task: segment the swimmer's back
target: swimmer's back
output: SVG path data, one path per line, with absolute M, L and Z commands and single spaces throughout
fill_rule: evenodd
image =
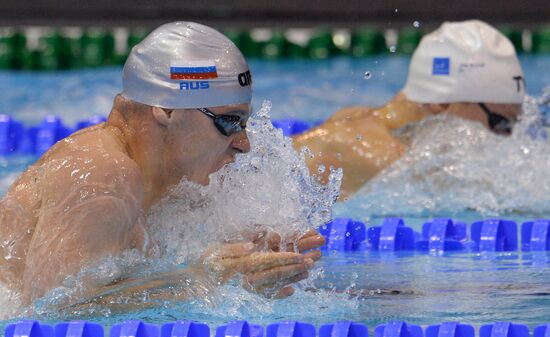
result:
M 376 174 L 401 156 L 406 147 L 393 137 L 389 129 L 376 118 L 363 118 L 345 119 L 330 121 L 316 128 L 294 138 L 294 144 L 297 149 L 307 147 L 313 152 L 314 158 L 308 160 L 307 164 L 311 172 L 316 172 L 319 165 L 324 165 L 327 169 L 323 176 L 324 181 L 328 180 L 328 167 L 342 168 L 344 172 L 344 177 L 342 181 L 341 197 L 346 197 L 349 193 L 353 192 Z
M 371 108 L 358 106 L 341 109 L 332 116 L 320 126 L 295 137 L 294 142 L 296 149 L 307 147 L 314 153 L 315 157 L 308 160 L 308 166 L 311 172 L 316 173 L 319 166 L 342 168 L 345 173 L 342 181 L 341 196 L 345 196 L 357 190 L 369 180 L 396 160 L 400 158 L 406 149 L 406 145 L 393 136 L 392 131 L 424 117 L 417 113 L 416 103 L 408 102 L 400 92 L 391 102 L 380 108 Z M 328 177 L 328 168 L 322 176 L 325 182 Z

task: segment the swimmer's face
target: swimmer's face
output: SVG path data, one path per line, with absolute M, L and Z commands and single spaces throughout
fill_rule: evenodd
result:
M 480 122 L 488 128 L 491 129 L 488 115 L 479 104 L 473 103 L 454 103 L 449 105 L 447 112 L 449 113 L 463 118 Z M 513 125 L 517 120 L 521 112 L 521 104 L 501 104 L 485 103 L 485 106 L 493 113 L 509 121 Z M 503 133 L 496 130 L 492 130 L 498 133 Z
M 233 162 L 236 154 L 249 152 L 250 144 L 245 129 L 227 136 L 223 135 L 216 127 L 212 119 L 200 111 L 195 109 L 172 110 L 171 117 L 172 121 L 168 126 L 165 140 L 166 150 L 164 154 L 164 165 L 170 179 L 174 183 L 178 183 L 184 176 L 189 180 L 204 185 L 208 184 L 210 174 L 215 172 L 227 164 Z M 251 109 L 250 104 L 239 104 L 207 108 L 216 115 L 233 115 L 238 116 L 245 121 L 249 118 Z

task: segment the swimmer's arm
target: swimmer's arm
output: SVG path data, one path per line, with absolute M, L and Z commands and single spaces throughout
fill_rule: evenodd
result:
M 68 302 L 57 309 L 73 311 L 77 308 L 83 308 L 98 305 L 105 307 L 106 305 L 112 311 L 122 312 L 156 306 L 168 302 L 199 298 L 206 298 L 217 286 L 201 266 L 189 266 L 174 271 L 155 274 L 151 276 L 143 278 L 132 278 L 116 280 L 108 285 L 95 289 L 94 293 L 89 294 L 85 297 Z
M 199 298 L 210 299 L 216 287 L 226 282 L 238 273 L 242 276 L 244 287 L 253 291 L 281 298 L 289 296 L 293 293 L 292 284 L 307 277 L 307 269 L 312 267 L 312 263 L 319 260 L 321 256 L 319 251 L 313 250 L 325 244 L 324 238 L 315 231 L 309 231 L 295 241 L 296 246 L 290 242 L 286 247 L 287 252 L 280 252 L 280 237 L 269 236 L 271 252 L 256 252 L 257 249 L 265 248 L 265 242 L 256 242 L 261 235 L 252 235 L 249 243 L 234 243 L 211 247 L 203 256 L 202 262 L 173 271 L 154 275 L 144 278 L 136 278 L 117 281 L 110 285 L 98 289 L 97 293 L 85 302 L 73 305 L 66 309 L 74 310 L 75 307 L 83 307 L 97 305 L 108 305 L 112 310 L 123 311 L 157 305 L 161 302 Z
M 38 220 L 28 251 L 23 281 L 23 297 L 28 301 L 42 296 L 53 288 L 60 286 L 67 277 L 75 275 L 84 269 L 96 266 L 99 261 L 111 256 L 119 256 L 123 251 L 133 248 L 143 251 L 146 240 L 141 214 L 142 190 L 139 172 L 127 162 L 109 158 L 101 162 L 95 161 L 96 168 L 84 182 L 74 183 L 60 170 L 51 173 L 46 179 L 52 184 L 45 184 L 43 195 L 43 203 Z M 83 292 L 92 292 L 97 288 L 103 286 L 90 279 L 83 279 Z
M 314 250 L 325 244 L 325 239 L 315 231 L 309 231 L 292 243 L 287 244 L 288 251 L 280 251 L 278 244 L 274 251 L 265 251 L 265 242 L 228 243 L 210 246 L 204 253 L 199 262 L 173 271 L 157 274 L 143 278 L 138 278 L 122 280 L 104 287 L 97 292 L 96 297 L 100 298 L 114 294 L 139 294 L 139 298 L 143 298 L 143 293 L 148 295 L 155 294 L 161 297 L 166 296 L 166 291 L 160 291 L 164 288 L 168 290 L 172 298 L 193 298 L 210 291 L 215 287 L 225 283 L 238 274 L 243 277 L 243 286 L 247 289 L 265 294 L 272 289 L 279 290 L 278 297 L 285 297 L 289 295 L 289 285 L 307 276 L 307 270 L 322 257 L 320 251 Z
M 355 192 L 368 181 L 400 157 L 406 151 L 406 146 L 394 137 L 386 125 L 373 118 L 366 118 L 361 120 L 336 123 L 327 123 L 317 128 L 295 137 L 294 146 L 298 151 L 303 147 L 309 148 L 313 154 L 313 158 L 306 156 L 306 162 L 311 173 L 320 175 L 318 169 L 322 164 L 326 169 L 320 174 L 321 182 L 327 183 L 330 172 L 329 167 L 343 168 L 343 178 L 341 188 L 341 198 Z
M 2 270 L 0 274 L 0 282 L 8 286 L 12 289 L 20 289 L 22 285 L 22 274 L 24 270 L 25 258 L 26 251 L 31 239 L 31 235 L 35 219 L 31 208 L 26 200 L 15 193 L 8 193 L 0 202 L 0 237 L 3 241 L 0 245 L 0 263 Z

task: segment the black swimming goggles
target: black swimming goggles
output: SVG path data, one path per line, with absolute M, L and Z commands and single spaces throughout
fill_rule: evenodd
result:
M 488 122 L 490 130 L 494 131 L 495 133 L 504 134 L 511 134 L 512 130 L 513 121 L 499 114 L 493 112 L 483 103 L 478 103 L 478 104 L 488 117 Z
M 212 119 L 215 126 L 218 130 L 221 133 L 225 136 L 230 136 L 235 133 L 242 131 L 246 128 L 246 119 L 241 117 L 237 115 L 227 114 L 216 115 L 210 110 L 206 108 L 196 108 L 201 112 Z

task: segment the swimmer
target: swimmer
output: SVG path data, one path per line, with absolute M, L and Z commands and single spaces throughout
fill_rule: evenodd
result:
M 317 156 L 308 160 L 309 171 L 317 173 L 318 166 L 342 168 L 344 173 L 340 197 L 346 197 L 358 189 L 369 180 L 402 156 L 407 149 L 407 145 L 395 136 L 395 132 L 404 127 L 432 115 L 447 114 L 479 122 L 497 134 L 508 135 L 521 112 L 521 106 L 525 93 L 523 73 L 513 45 L 505 36 L 486 23 L 476 20 L 460 22 L 445 23 L 437 30 L 423 37 L 412 57 L 407 81 L 403 90 L 383 106 L 377 108 L 359 107 L 346 108 L 337 112 L 321 125 L 294 138 L 295 149 L 308 148 Z M 326 173 L 322 177 L 325 181 L 329 178 Z
M 228 38 L 211 28 L 195 23 L 177 22 L 160 26 L 132 50 L 123 69 L 123 91 L 117 95 L 107 121 L 102 124 L 79 131 L 56 144 L 16 180 L 0 203 L 1 272 L 0 281 L 21 294 L 24 303 L 28 304 L 64 282 L 66 278 L 130 250 L 137 250 L 146 256 L 155 257 L 158 251 L 147 222 L 147 212 L 183 179 L 203 185 L 209 184 L 209 175 L 234 160 L 236 154 L 249 152 L 250 146 L 246 131 L 246 124 L 251 112 L 252 80 L 248 66 L 239 50 Z M 272 297 L 285 297 L 293 294 L 292 284 L 306 278 L 309 270 L 320 257 L 320 251 L 309 251 L 324 245 L 324 238 L 311 230 L 296 241 L 297 247 L 282 247 L 270 236 L 270 249 L 263 249 L 266 239 L 254 238 L 247 242 L 220 243 L 204 253 L 203 262 L 163 279 L 164 283 L 171 280 L 184 284 L 187 277 L 206 277 L 217 285 L 237 276 L 241 277 L 244 288 Z M 125 278 L 99 284 L 89 281 L 85 285 L 89 298 L 104 293 Z M 158 278 L 152 281 L 158 286 Z

